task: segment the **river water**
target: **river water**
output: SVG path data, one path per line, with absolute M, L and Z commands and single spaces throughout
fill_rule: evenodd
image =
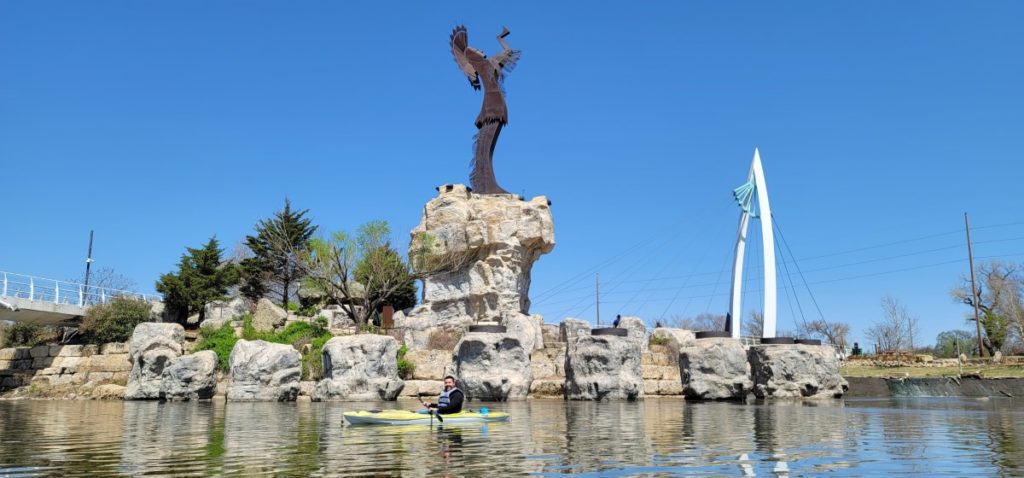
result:
M 261 476 L 564 476 L 838 476 L 893 475 L 916 476 L 1024 476 L 1024 408 L 1018 399 L 853 399 L 816 403 L 782 402 L 747 404 L 685 402 L 679 399 L 652 399 L 635 403 L 565 402 L 551 399 L 483 405 L 513 414 L 510 423 L 433 426 L 342 426 L 343 410 L 394 407 L 413 409 L 417 403 L 226 403 L 222 401 L 187 403 L 73 401 L 0 401 L 0 476 Z

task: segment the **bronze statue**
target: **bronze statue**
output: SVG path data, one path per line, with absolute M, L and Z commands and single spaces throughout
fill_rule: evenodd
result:
M 506 28 L 496 37 L 503 50 L 489 59 L 482 51 L 468 46 L 468 35 L 465 26 L 457 26 L 450 35 L 450 45 L 456 62 L 468 78 L 472 87 L 478 91 L 483 85 L 484 93 L 483 105 L 475 123 L 479 130 L 475 139 L 474 154 L 470 179 L 472 189 L 478 194 L 503 194 L 508 193 L 497 184 L 494 174 L 492 160 L 494 149 L 501 130 L 508 121 L 508 115 L 501 84 L 506 73 L 512 70 L 520 56 L 520 51 L 511 49 L 503 39 L 511 32 Z

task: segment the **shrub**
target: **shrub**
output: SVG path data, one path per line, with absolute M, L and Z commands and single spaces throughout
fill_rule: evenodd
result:
M 116 297 L 109 302 L 95 305 L 89 308 L 79 328 L 85 343 L 98 344 L 113 342 L 125 342 L 129 340 L 137 324 L 149 320 L 152 305 L 147 302 L 126 297 Z
M 212 350 L 217 354 L 219 368 L 225 371 L 229 370 L 229 360 L 230 354 L 238 339 L 233 328 L 230 323 L 226 323 L 219 328 L 205 327 L 200 330 L 200 339 L 195 348 L 194 351 Z
M 328 334 L 314 338 L 310 343 L 310 348 L 302 357 L 302 380 L 318 380 L 323 378 L 323 371 L 322 350 L 324 345 L 332 336 Z
M 0 347 L 36 346 L 42 342 L 42 327 L 36 324 L 22 323 L 18 322 L 6 327 L 2 336 L 0 336 Z
M 405 358 L 406 353 L 408 352 L 408 348 L 406 345 L 402 345 L 397 352 L 397 363 L 398 375 L 404 380 L 411 379 L 415 371 L 415 364 Z
M 462 335 L 461 331 L 445 329 L 439 329 L 431 332 L 427 339 L 426 349 L 451 351 L 455 348 Z
M 670 342 L 668 338 L 663 336 L 651 336 L 649 343 L 651 345 L 666 345 Z
M 318 312 L 318 308 L 315 304 L 304 307 L 298 308 L 296 312 L 298 316 L 308 317 L 312 317 Z

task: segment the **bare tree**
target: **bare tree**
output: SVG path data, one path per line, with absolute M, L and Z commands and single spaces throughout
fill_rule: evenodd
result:
M 741 326 L 742 334 L 749 337 L 762 337 L 764 329 L 764 316 L 762 312 L 755 311 L 751 311 L 748 320 L 744 321 Z
M 89 284 L 90 288 L 99 288 L 120 291 L 131 291 L 137 289 L 137 283 L 133 280 L 109 267 L 103 267 L 90 272 L 89 279 Z M 85 283 L 85 278 L 84 274 L 80 278 L 69 281 L 70 282 Z
M 725 330 L 725 326 L 726 316 L 707 313 L 702 313 L 694 317 L 685 317 L 677 315 L 670 317 L 666 322 L 666 326 L 696 331 Z
M 1024 290 L 1024 268 L 1019 264 L 1014 264 L 998 261 L 991 261 L 977 266 L 976 274 L 978 278 L 977 305 L 981 313 L 981 326 L 984 331 L 983 344 L 990 355 L 999 350 L 1010 340 L 1024 341 L 1024 300 L 1021 295 Z M 960 284 L 950 292 L 955 300 L 972 307 L 976 304 L 971 292 L 970 277 L 965 275 L 961 277 Z M 968 322 L 973 322 L 975 318 L 972 310 L 967 315 Z
M 814 319 L 816 320 L 806 321 L 798 325 L 797 330 L 797 335 L 812 338 L 819 338 L 839 347 L 842 350 L 846 350 L 850 328 L 848 324 L 840 322 L 829 322 L 824 319 Z
M 898 300 L 890 296 L 885 296 L 882 300 L 883 318 L 867 331 L 867 336 L 876 342 L 883 352 L 901 352 L 905 350 L 912 350 L 917 332 L 917 325 L 918 319 L 912 315 L 904 305 L 900 304 Z

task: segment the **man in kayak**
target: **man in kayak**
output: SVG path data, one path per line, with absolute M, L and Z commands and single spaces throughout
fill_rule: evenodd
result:
M 429 409 L 436 408 L 437 414 L 451 414 L 460 412 L 464 401 L 464 393 L 455 386 L 456 382 L 455 378 L 449 375 L 444 378 L 444 389 L 439 396 L 438 402 L 434 403 L 422 402 L 423 406 Z

